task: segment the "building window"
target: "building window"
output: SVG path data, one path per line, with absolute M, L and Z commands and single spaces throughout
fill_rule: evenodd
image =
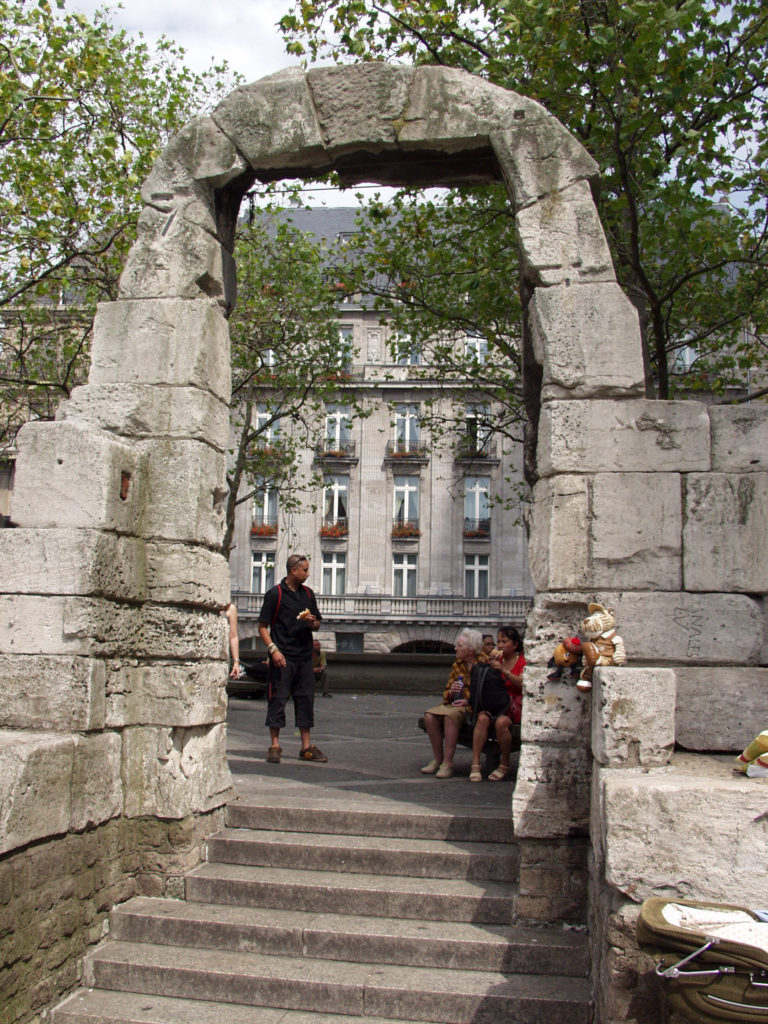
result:
M 364 635 L 361 633 L 335 633 L 336 649 L 337 652 L 351 653 L 363 653 L 364 647 Z
M 395 405 L 395 435 L 394 450 L 396 454 L 418 453 L 420 449 L 419 437 L 420 433 L 419 420 L 419 409 L 417 405 L 405 404 Z
M 322 585 L 321 594 L 328 596 L 339 596 L 345 593 L 346 554 L 337 552 L 322 552 Z
M 323 501 L 324 514 L 321 534 L 325 536 L 346 536 L 348 529 L 348 510 L 349 476 L 345 475 L 335 475 L 326 478 L 324 486 Z
M 251 592 L 255 594 L 263 594 L 272 587 L 274 586 L 274 555 L 264 551 L 252 551 L 252 565 Z
M 465 432 L 463 443 L 467 453 L 473 455 L 489 453 L 490 449 L 491 429 L 490 408 L 487 403 L 467 403 L 465 414 Z
M 470 598 L 487 598 L 489 589 L 489 555 L 465 555 L 465 597 Z
M 395 553 L 393 557 L 393 582 L 392 591 L 394 597 L 415 597 L 416 591 L 417 555 Z
M 351 365 L 354 351 L 354 328 L 350 325 L 339 325 L 339 337 L 338 368 L 342 370 L 348 370 Z
M 465 337 L 465 357 L 469 360 L 481 364 L 486 363 L 488 356 L 488 344 L 486 339 L 478 334 L 468 334 Z
M 254 495 L 251 533 L 258 536 L 273 536 L 277 533 L 278 511 L 278 496 L 277 491 L 261 487 L 256 490 Z
M 326 447 L 334 449 L 343 450 L 344 444 L 350 440 L 351 424 L 349 406 L 338 404 L 328 404 L 326 408 L 326 426 L 325 433 Z
M 269 447 L 279 440 L 280 430 L 280 423 L 279 418 L 275 418 L 273 412 L 269 410 L 265 403 L 258 403 L 254 415 L 254 429 L 257 435 L 257 443 L 261 448 Z
M 421 351 L 420 346 L 413 341 L 408 335 L 395 335 L 392 339 L 390 344 L 394 360 L 398 366 L 418 366 L 421 362 Z
M 489 503 L 490 477 L 465 477 L 465 509 L 464 536 L 490 536 L 490 508 Z
M 393 519 L 396 524 L 414 523 L 418 526 L 419 512 L 419 477 L 399 475 L 394 477 L 394 502 Z

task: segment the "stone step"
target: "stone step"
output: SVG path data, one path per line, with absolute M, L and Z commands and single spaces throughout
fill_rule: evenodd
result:
M 586 980 L 580 978 L 434 969 L 430 968 L 340 963 L 323 960 L 110 941 L 86 958 L 84 981 L 86 986 L 153 995 L 329 1013 L 454 1024 L 550 1024 L 555 1020 L 566 1020 L 571 1024 L 586 1024 L 588 991 Z M 222 1018 L 229 1017 L 223 1006 L 219 1007 Z
M 230 905 L 288 908 L 309 913 L 346 913 L 362 916 L 504 924 L 511 922 L 513 911 L 513 887 L 508 883 L 480 880 L 416 878 L 321 871 L 294 871 L 289 869 L 213 863 L 205 863 L 185 875 L 187 900 Z
M 326 869 L 356 873 L 512 881 L 517 878 L 519 866 L 518 848 L 510 844 L 497 843 L 395 838 L 266 830 L 229 829 L 208 838 L 208 861 L 310 870 Z
M 293 800 L 291 806 L 276 806 L 266 799 L 262 803 L 253 797 L 232 802 L 227 806 L 226 823 L 231 828 L 267 829 L 281 831 L 423 839 L 445 839 L 463 841 L 514 843 L 511 815 L 501 815 L 493 809 L 452 806 L 449 810 L 429 809 L 421 807 L 404 807 L 392 801 L 376 804 L 372 801 L 365 804 L 330 800 L 299 801 Z
M 277 1008 L 228 1004 L 223 1012 L 220 1003 L 125 992 L 115 992 L 97 989 L 87 990 L 80 989 L 55 1010 L 52 1017 L 52 1024 L 221 1024 L 225 1015 L 227 1024 L 400 1024 L 391 1018 L 326 1014 L 313 1011 L 294 1011 Z
M 111 915 L 111 936 L 118 940 L 149 943 L 334 960 L 459 969 L 579 976 L 587 974 L 586 945 L 583 935 L 560 929 L 541 930 L 457 922 L 421 921 L 328 914 L 307 914 L 296 911 L 230 906 L 138 897 L 114 909 Z

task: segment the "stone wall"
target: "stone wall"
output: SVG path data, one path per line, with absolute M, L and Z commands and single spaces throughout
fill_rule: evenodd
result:
M 0 965 L 1 971 L 0 1020 L 11 1022 L 31 1020 L 81 981 L 81 959 L 87 947 L 104 937 L 110 907 L 137 894 L 179 897 L 183 894 L 183 874 L 199 863 L 202 841 L 221 826 L 221 812 L 171 822 L 120 817 L 86 830 L 35 842 L 0 857 Z

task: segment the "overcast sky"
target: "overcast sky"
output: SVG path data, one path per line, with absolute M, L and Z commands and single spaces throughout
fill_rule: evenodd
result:
M 201 71 L 213 61 L 224 59 L 249 82 L 297 63 L 297 59 L 285 53 L 282 39 L 275 26 L 279 18 L 289 10 L 290 0 L 173 0 L 123 0 L 120 10 L 116 1 L 104 3 L 97 0 L 67 0 L 67 7 L 91 15 L 97 7 L 106 6 L 110 9 L 113 24 L 137 36 L 141 32 L 150 44 L 163 34 L 183 46 L 186 51 L 185 61 L 194 71 Z
M 186 51 L 185 64 L 195 71 L 202 71 L 214 61 L 226 59 L 234 71 L 243 75 L 246 81 L 253 81 L 284 68 L 299 65 L 297 58 L 285 53 L 283 40 L 276 27 L 277 20 L 291 8 L 291 0 L 122 0 L 122 8 L 118 8 L 116 0 L 66 0 L 67 9 L 79 11 L 91 17 L 97 7 L 108 6 L 114 25 L 137 37 L 142 33 L 146 42 L 152 45 L 162 34 L 180 44 Z M 360 187 L 342 192 L 313 189 L 302 197 L 314 205 L 357 206 L 354 194 Z M 381 189 L 382 195 L 391 195 L 392 189 Z M 365 193 L 370 195 L 371 188 L 364 188 Z

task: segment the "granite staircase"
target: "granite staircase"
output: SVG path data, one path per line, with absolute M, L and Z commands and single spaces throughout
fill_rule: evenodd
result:
M 518 859 L 509 820 L 489 810 L 467 814 L 402 807 L 396 811 L 328 806 L 282 807 L 251 801 L 230 805 L 227 828 L 208 841 L 208 860 L 186 876 L 186 901 L 138 897 L 112 911 L 110 936 L 87 957 L 83 988 L 54 1010 L 53 1024 L 388 1024 L 398 1021 L 429 1021 L 441 1024 L 549 1024 L 553 1021 L 588 1022 L 585 936 L 566 930 L 510 927 Z

